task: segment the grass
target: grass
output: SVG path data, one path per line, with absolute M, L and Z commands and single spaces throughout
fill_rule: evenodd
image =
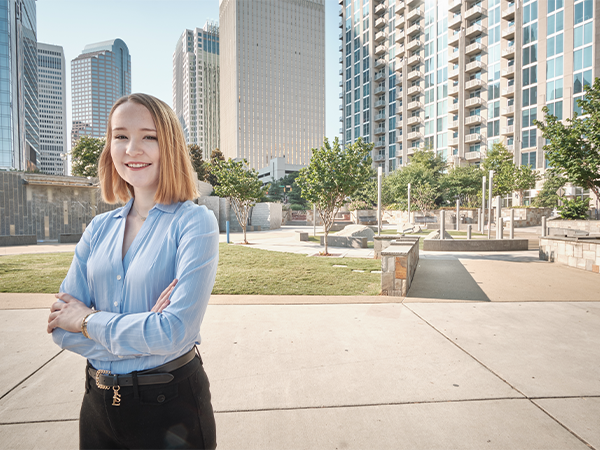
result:
M 381 269 L 381 262 L 378 260 L 355 258 L 307 257 L 303 255 L 262 250 L 248 246 L 220 244 L 220 258 L 213 294 L 282 295 L 378 295 L 380 291 L 380 275 L 369 272 Z M 53 293 L 57 291 L 69 268 L 73 255 L 71 253 L 0 256 L 0 292 L 23 293 Z M 345 265 L 348 267 L 333 267 L 333 265 Z M 364 273 L 352 272 L 363 269 Z

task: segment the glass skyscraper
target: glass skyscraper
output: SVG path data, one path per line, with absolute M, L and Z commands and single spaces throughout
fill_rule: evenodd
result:
M 219 54 L 219 29 L 217 23 L 206 23 L 203 29 L 185 30 L 177 42 L 175 51 L 173 55 L 173 108 L 182 125 L 187 143 L 198 145 L 203 152 L 203 157 L 208 161 L 212 151 L 220 146 L 220 137 L 219 110 L 220 96 L 219 81 L 220 77 Z
M 0 0 L 0 169 L 35 170 L 39 162 L 40 152 L 39 141 L 38 80 L 37 57 L 37 29 L 35 0 Z
M 542 107 L 547 105 L 552 113 L 563 119 L 570 118 L 577 109 L 576 100 L 583 96 L 583 87 L 600 74 L 600 38 L 598 4 L 591 0 L 525 0 L 518 2 L 499 0 L 462 1 L 458 0 L 340 0 L 340 39 L 342 134 L 344 142 L 352 142 L 360 136 L 375 143 L 373 162 L 388 172 L 407 164 L 415 148 L 427 148 L 439 153 L 451 164 L 461 166 L 480 163 L 493 142 L 503 142 L 514 155 L 514 162 L 544 170 L 546 163 L 542 148 L 544 143 L 532 121 L 542 116 Z
M 131 59 L 127 45 L 120 39 L 113 40 L 87 45 L 81 54 L 71 62 L 72 110 L 72 123 L 71 140 L 72 146 L 83 135 L 97 138 L 105 136 L 108 117 L 111 107 L 118 98 L 131 94 Z

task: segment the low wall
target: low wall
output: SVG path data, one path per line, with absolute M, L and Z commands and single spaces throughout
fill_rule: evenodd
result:
M 360 248 L 367 248 L 368 244 L 368 238 L 364 237 L 338 236 L 334 235 L 328 235 L 327 240 L 328 247 Z M 324 245 L 324 240 L 325 236 L 320 236 L 320 245 Z
M 64 233 L 59 235 L 58 243 L 78 243 L 82 237 L 82 233 Z
M 250 210 L 249 221 L 246 231 L 256 231 L 280 228 L 282 223 L 282 205 L 279 203 L 258 203 Z M 206 204 L 202 201 L 214 202 L 210 199 L 218 199 L 218 216 L 215 202 L 214 206 L 205 205 L 215 213 L 219 223 L 219 228 L 221 232 L 226 232 L 226 222 L 230 221 L 230 231 L 235 232 L 241 232 L 242 228 L 238 222 L 235 212 L 231 206 L 228 198 L 210 197 L 199 198 L 199 204 Z
M 510 225 L 510 221 L 505 219 L 510 219 L 511 209 L 514 209 L 514 217 L 515 221 L 514 226 L 516 228 L 522 227 L 537 226 L 541 225 L 542 217 L 550 217 L 552 213 L 552 208 L 503 208 L 501 212 L 501 217 L 505 218 L 504 223 L 505 227 Z
M 522 239 L 447 239 L 441 240 L 437 239 L 425 239 L 423 243 L 423 251 L 470 251 L 474 252 L 483 251 L 513 251 L 528 250 L 528 239 Z
M 393 240 L 409 242 L 419 241 L 420 238 L 418 237 L 399 235 L 382 235 L 380 236 L 374 236 L 374 259 L 381 259 L 381 252 L 386 249 L 390 246 Z
M 539 259 L 543 260 L 597 273 L 600 273 L 600 239 L 588 238 L 552 237 L 541 237 L 539 241 Z
M 377 216 L 377 210 L 355 210 L 350 212 L 350 217 L 352 222 L 356 224 L 367 225 L 375 225 L 378 223 Z
M 0 238 L 0 247 L 9 246 L 32 245 L 37 245 L 37 239 L 36 235 L 16 235 L 10 236 L 2 235 Z
M 393 241 L 389 247 L 381 252 L 382 268 L 382 277 L 381 275 L 382 290 L 381 294 L 391 296 L 406 296 L 408 293 L 419 262 L 419 243 L 418 239 L 411 242 L 407 241 Z
M 547 221 L 547 228 L 560 228 L 580 230 L 585 231 L 591 234 L 600 234 L 600 220 L 565 220 L 558 219 Z

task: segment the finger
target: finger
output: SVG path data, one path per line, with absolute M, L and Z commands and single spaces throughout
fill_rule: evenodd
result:
M 50 307 L 51 312 L 55 312 L 61 310 L 62 308 L 65 304 L 64 302 L 56 302 L 52 304 L 51 309 Z
M 49 322 L 47 328 L 47 333 L 52 333 L 52 332 L 57 326 L 56 320 L 52 320 L 54 321 Z
M 59 312 L 54 312 L 50 314 L 48 318 L 48 323 L 52 322 L 57 316 L 58 318 Z
M 158 312 L 161 313 L 170 305 L 170 301 L 168 300 L 162 305 L 161 306 Z

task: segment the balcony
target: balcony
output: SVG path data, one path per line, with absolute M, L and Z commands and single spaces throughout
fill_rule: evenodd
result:
M 459 138 L 457 137 L 453 137 L 448 139 L 448 144 L 451 146 L 458 146 L 459 142 Z
M 508 86 L 506 89 L 502 89 L 502 95 L 505 96 L 513 96 L 515 91 L 515 87 L 513 84 L 512 86 Z
M 338 0 L 338 4 L 341 5 L 343 5 L 344 0 Z
M 423 135 L 419 132 L 416 131 L 408 133 L 407 138 L 409 140 L 418 140 L 422 139 Z
M 469 80 L 465 85 L 465 90 L 470 91 L 468 90 L 478 89 L 482 89 L 487 87 L 487 83 L 480 79 L 472 79 L 474 80 Z
M 458 14 L 448 20 L 450 21 L 448 23 L 448 28 L 453 29 L 459 29 L 462 23 L 462 18 L 460 14 Z
M 385 107 L 386 106 L 386 102 L 383 100 L 377 100 L 379 101 L 375 102 L 375 105 L 374 105 L 376 109 L 380 109 Z
M 513 78 L 515 74 L 515 65 L 511 65 L 513 66 L 508 66 L 507 68 L 502 70 L 502 76 L 508 78 Z
M 407 64 L 410 66 L 412 66 L 416 64 L 421 64 L 423 61 L 422 57 L 419 55 L 413 55 L 408 58 Z
M 514 19 L 515 15 L 515 7 L 514 3 L 511 7 L 510 5 L 509 7 L 502 10 L 502 19 L 509 20 Z
M 450 51 L 450 48 L 449 51 L 448 61 L 453 64 L 457 63 L 459 59 L 460 51 L 458 51 L 458 49 L 455 51 Z
M 343 75 L 343 69 L 339 69 L 339 74 L 340 76 Z
M 454 114 L 458 112 L 459 108 L 459 102 L 455 102 L 457 103 L 453 103 L 449 104 L 448 108 L 448 112 Z
M 482 98 L 478 97 L 473 97 L 466 100 L 465 105 L 468 108 L 475 106 L 482 106 L 484 103 Z
M 401 120 L 397 120 L 396 123 L 396 129 L 402 129 L 403 127 L 403 121 Z M 402 142 L 403 136 L 401 135 L 400 134 L 397 138 L 397 142 Z
M 453 80 L 458 79 L 459 73 L 459 68 L 455 68 L 457 69 L 449 69 L 448 72 L 448 78 Z
M 502 31 L 502 37 L 506 39 L 513 39 L 515 35 L 516 26 L 514 25 L 512 25 Z
M 343 87 L 343 81 L 339 81 L 339 87 Z
M 343 28 L 343 21 L 341 18 L 338 24 L 339 28 Z
M 376 128 L 374 134 L 377 135 L 385 134 L 386 131 L 385 126 L 380 126 Z
M 386 120 L 386 116 L 384 112 L 381 112 L 375 116 L 375 122 L 379 122 L 384 121 Z
M 340 65 L 343 61 L 343 56 L 340 56 L 339 59 L 339 60 Z
M 413 116 L 408 118 L 407 123 L 409 126 L 416 125 L 422 125 L 423 122 L 420 116 Z
M 505 115 L 514 115 L 515 111 L 515 107 L 514 104 L 512 105 L 510 105 L 506 108 L 502 108 L 502 114 Z
M 387 50 L 385 45 L 380 45 L 375 48 L 375 54 L 376 56 L 380 56 L 384 54 Z
M 451 130 L 457 130 L 459 127 L 459 120 L 450 120 L 448 123 L 448 128 Z
M 385 79 L 385 75 L 386 77 L 385 71 L 381 71 L 376 73 L 374 79 L 375 81 L 379 81 Z
M 413 80 L 422 78 L 422 74 L 420 71 L 416 70 L 415 70 L 408 73 L 407 80 L 411 81 Z
M 510 135 L 514 134 L 514 125 L 510 125 L 502 129 L 502 135 Z
M 403 43 L 405 38 L 405 34 L 404 31 L 400 30 L 397 30 L 396 33 L 395 39 L 395 43 L 398 44 Z
M 403 30 L 404 29 L 405 21 L 405 16 L 403 15 L 397 15 L 396 17 L 395 28 L 399 30 Z
M 375 63 L 375 68 L 377 69 L 385 67 L 386 62 L 384 58 L 379 58 L 381 59 L 377 59 Z
M 448 95 L 449 95 L 453 96 L 458 95 L 460 88 L 459 84 L 455 86 L 449 86 L 448 89 Z
M 397 1 L 396 4 L 396 13 L 400 13 L 400 12 L 404 11 L 405 7 L 405 2 L 403 1 Z
M 385 151 L 379 151 L 374 154 L 374 161 L 381 161 L 386 159 Z M 378 145 L 375 146 L 375 148 L 377 148 L 384 147 L 385 145 L 384 143 L 382 146 Z
M 465 120 L 465 125 L 470 126 L 470 125 L 481 124 L 483 121 L 483 117 L 479 115 L 475 115 L 471 116 L 468 116 Z
M 379 29 L 380 28 L 384 27 L 387 23 L 387 19 L 384 17 L 379 17 L 375 22 L 375 28 Z
M 485 16 L 487 12 L 486 9 L 485 9 L 480 6 L 474 6 L 466 11 L 465 14 L 465 19 L 468 20 L 472 20 L 477 18 L 481 16 Z
M 466 152 L 465 154 L 465 158 L 467 161 L 471 161 L 481 159 L 481 152 L 477 151 L 472 151 L 474 152 Z
M 459 32 L 452 34 L 448 33 L 448 45 L 450 46 L 454 46 L 454 47 L 458 46 L 459 41 L 461 33 Z
M 469 134 L 465 136 L 465 144 L 470 144 L 474 143 L 481 142 L 483 138 L 481 134 L 477 133 L 473 133 L 475 134 Z
M 416 86 L 412 86 L 409 88 L 407 92 L 409 96 L 416 95 L 414 94 L 419 94 L 419 95 L 423 93 L 423 89 L 421 86 L 417 85 Z
M 375 90 L 375 94 L 381 94 L 385 92 L 386 90 L 385 86 L 378 86 Z
M 344 39 L 343 38 L 343 32 L 340 32 L 338 38 L 340 40 Z
M 343 116 L 340 116 L 339 119 L 340 122 L 343 122 L 344 120 Z
M 407 6 L 411 7 L 415 7 L 422 4 L 423 2 L 423 0 L 408 0 L 405 2 Z
M 344 94 L 342 93 L 344 92 L 340 92 L 339 94 L 339 98 L 342 99 Z
M 374 148 L 376 148 L 376 149 L 385 147 L 385 140 L 379 140 L 375 142 Z M 385 157 L 385 155 L 379 152 L 375 157 L 377 158 L 379 154 L 380 156 L 381 154 L 381 158 Z
M 476 42 L 469 45 L 465 48 L 465 53 L 466 55 L 470 55 L 482 52 L 484 48 L 483 44 Z
M 485 65 L 482 61 L 473 61 L 465 65 L 465 72 L 467 73 L 474 72 L 482 70 L 484 70 L 486 66 Z
M 343 16 L 343 8 L 340 8 L 339 11 L 339 16 Z
M 414 20 L 421 19 L 424 17 L 424 13 L 419 9 L 414 9 L 408 13 L 407 18 L 409 22 L 413 22 Z
M 466 29 L 466 38 L 470 38 L 483 33 L 484 32 L 484 28 L 482 25 L 478 24 L 474 24 Z
M 378 14 L 378 16 L 384 13 L 385 13 L 386 9 L 387 9 L 385 5 L 386 4 L 380 4 L 376 6 L 374 11 L 377 16 Z
M 405 45 L 401 44 L 397 44 L 396 49 L 396 56 L 403 56 L 405 52 Z
M 413 101 L 407 104 L 407 110 L 412 111 L 412 110 L 421 109 L 422 107 L 422 106 L 421 102 L 417 101 Z
M 421 42 L 420 38 L 416 38 L 412 40 L 407 44 L 407 49 L 412 52 L 416 51 L 417 49 L 421 47 L 422 42 Z
M 397 68 L 396 71 L 398 74 L 397 73 L 396 80 L 396 84 L 395 82 L 396 87 L 401 87 L 403 83 L 402 82 L 402 72 L 398 73 L 398 72 L 402 70 Z M 400 89 L 399 92 L 400 94 L 402 91 L 402 89 Z
M 408 28 L 407 33 L 408 36 L 413 36 L 422 32 L 422 28 L 420 25 L 416 24 Z
M 402 102 L 403 98 L 403 96 L 402 92 L 398 92 L 395 98 L 396 101 Z
M 510 152 L 514 152 L 515 150 L 515 145 L 513 144 L 509 144 L 506 146 L 506 150 L 508 150 Z
M 339 50 L 341 53 L 343 50 L 343 44 L 340 44 L 339 47 L 338 51 Z
M 514 58 L 515 50 L 515 45 L 510 45 L 512 46 L 509 46 L 502 51 L 502 56 L 505 58 L 510 59 Z
M 460 0 L 450 0 L 448 3 L 448 10 L 451 12 L 455 12 L 460 11 L 462 3 L 462 1 Z
M 384 31 L 380 31 L 376 33 L 375 38 L 375 42 L 379 43 L 385 40 L 387 36 L 387 34 L 385 30 Z

